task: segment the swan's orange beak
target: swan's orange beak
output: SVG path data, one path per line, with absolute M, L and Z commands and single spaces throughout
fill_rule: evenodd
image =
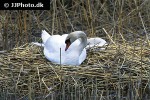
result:
M 70 44 L 71 43 L 67 42 L 66 45 L 65 51 L 69 48 Z

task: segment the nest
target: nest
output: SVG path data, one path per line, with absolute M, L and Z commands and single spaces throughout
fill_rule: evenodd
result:
M 121 97 L 128 97 L 131 92 L 135 96 L 139 96 L 148 95 L 150 92 L 148 87 L 150 82 L 149 83 L 150 77 L 150 51 L 149 47 L 146 43 L 141 45 L 141 43 L 134 43 L 134 45 L 125 44 L 111 44 L 107 46 L 105 50 L 99 50 L 95 51 L 95 49 L 90 49 L 87 54 L 87 59 L 79 66 L 65 66 L 51 63 L 44 57 L 43 52 L 43 48 L 36 46 L 32 44 L 26 44 L 22 46 L 15 48 L 12 50 L 1 54 L 0 61 L 0 82 L 1 90 L 0 88 L 1 98 L 6 96 L 17 99 L 30 99 L 34 98 L 39 99 L 47 98 L 55 100 L 61 100 L 59 99 L 68 100 L 74 99 L 77 100 L 81 99 L 87 100 L 97 98 L 97 99 L 104 98 L 115 99 L 120 96 Z

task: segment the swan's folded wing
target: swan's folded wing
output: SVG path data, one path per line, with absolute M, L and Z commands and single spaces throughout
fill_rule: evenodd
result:
M 87 39 L 87 44 L 86 49 L 88 49 L 94 47 L 101 47 L 105 45 L 107 45 L 107 43 L 104 39 L 96 37 L 97 38 L 91 38 Z
M 32 42 L 32 44 L 39 46 L 45 47 L 44 46 L 44 44 L 42 43 L 36 42 Z
M 83 50 L 80 56 L 79 57 L 79 66 L 86 58 L 86 49 L 83 49 Z

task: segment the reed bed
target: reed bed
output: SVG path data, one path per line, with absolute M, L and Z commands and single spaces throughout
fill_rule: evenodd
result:
M 36 10 L 38 11 L 30 10 L 26 10 L 0 11 L 0 87 L 0 100 L 44 100 L 42 99 L 49 100 L 150 100 L 150 35 L 150 0 L 50 0 L 50 10 Z M 41 42 L 41 30 L 45 30 L 52 35 L 55 34 L 60 34 L 69 33 L 73 31 L 80 30 L 84 31 L 88 37 L 101 37 L 107 41 L 109 45 L 105 47 L 105 50 L 99 50 L 99 48 L 89 48 L 86 60 L 79 66 L 65 66 L 51 63 L 43 56 L 43 48 L 35 46 L 30 42 Z
M 135 99 L 133 100 L 143 99 L 148 100 L 150 96 L 150 87 L 149 89 L 150 83 L 149 84 L 150 76 L 150 58 L 149 56 L 150 50 L 146 43 L 141 46 L 134 46 L 127 44 L 118 44 L 117 46 L 113 44 L 109 44 L 106 48 L 106 50 L 96 51 L 92 48 L 88 51 L 88 55 L 84 63 L 79 66 L 68 66 L 53 64 L 46 59 L 43 54 L 43 47 L 38 47 L 32 44 L 26 44 L 19 47 L 11 50 L 2 54 L 0 60 L 0 75 L 1 97 L 5 97 L 7 94 L 7 97 L 18 99 L 36 99 L 71 100 L 91 100 L 96 99 L 94 100 L 117 99 L 124 100 Z
M 150 36 L 148 33 L 150 32 L 150 22 L 149 13 L 150 7 L 149 9 L 150 1 L 148 0 L 126 0 L 128 1 L 121 0 L 123 1 L 117 0 L 114 1 L 110 0 L 98 0 L 100 1 L 94 0 L 96 1 L 88 0 L 51 0 L 50 5 L 50 10 L 36 10 L 38 11 L 30 10 L 23 10 L 25 11 L 20 10 L 4 11 L 0 10 L 0 50 L 9 50 L 13 48 L 13 47 L 17 47 L 26 43 L 37 41 L 41 34 L 41 30 L 45 29 L 48 33 L 53 34 L 60 34 L 69 33 L 73 31 L 80 30 L 86 32 L 89 37 L 93 37 L 98 36 L 107 39 L 106 36 L 105 32 L 103 30 L 104 27 L 105 29 L 114 41 L 121 39 L 121 40 L 125 41 L 125 40 L 129 41 L 147 35 L 148 39 Z

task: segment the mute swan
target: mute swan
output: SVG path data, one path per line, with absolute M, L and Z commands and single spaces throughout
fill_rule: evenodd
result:
M 105 45 L 108 45 L 106 41 L 104 39 L 97 37 L 93 38 L 88 38 L 87 41 L 87 46 L 84 48 L 88 50 L 89 49 L 93 47 L 101 47 Z M 44 48 L 44 44 L 48 38 L 54 36 L 55 37 L 57 36 L 53 35 L 52 36 L 48 34 L 45 30 L 41 31 L 43 32 L 42 36 L 43 40 L 43 43 L 34 42 L 32 43 L 38 46 L 43 46 Z M 61 35 L 64 37 L 65 38 L 69 35 L 67 34 Z M 103 49 L 105 49 L 104 47 Z
M 85 48 L 87 44 L 87 38 L 85 33 L 81 31 L 76 31 L 69 34 L 65 34 L 61 36 L 62 35 L 56 35 L 50 36 L 44 29 L 42 32 L 41 38 L 42 37 L 43 42 L 42 46 L 44 47 L 44 54 L 46 58 L 50 61 L 54 63 L 60 64 L 61 63 L 63 65 L 79 65 L 85 60 L 86 56 L 86 52 Z
M 57 35 L 50 35 L 44 30 L 42 30 L 41 38 L 42 38 L 43 43 L 33 42 L 33 44 L 44 47 L 44 51 L 43 51 L 46 58 L 50 61 L 54 63 L 65 65 L 79 65 L 85 60 L 86 56 L 86 49 L 89 49 L 94 46 L 102 46 L 106 44 L 106 41 L 102 39 L 97 37 L 98 38 L 91 38 L 87 39 L 86 34 L 82 31 L 76 31 L 69 34 Z M 61 53 L 60 51 L 61 49 Z

